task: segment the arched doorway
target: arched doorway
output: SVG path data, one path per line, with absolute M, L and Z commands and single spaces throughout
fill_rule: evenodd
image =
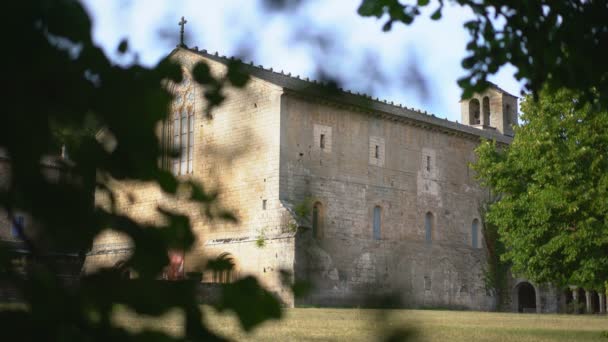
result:
M 585 312 L 586 306 L 586 298 L 585 291 L 581 288 L 579 288 L 575 291 L 577 291 L 577 299 L 578 301 L 576 309 L 575 307 L 575 312 L 581 314 Z
M 599 307 L 599 296 L 597 292 L 595 291 L 591 291 L 591 307 L 589 311 L 592 313 L 598 313 L 600 312 Z
M 515 288 L 516 294 L 517 312 L 524 313 L 533 313 L 537 312 L 535 288 L 528 282 L 522 282 Z
M 569 287 L 563 291 L 562 298 L 563 307 L 561 311 L 564 313 L 566 313 L 570 314 L 574 313 L 575 308 L 574 307 L 574 300 L 573 296 L 572 291 Z

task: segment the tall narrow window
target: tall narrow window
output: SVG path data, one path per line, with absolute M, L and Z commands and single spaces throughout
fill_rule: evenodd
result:
M 173 133 L 172 150 L 177 150 L 177 149 L 180 145 L 180 118 L 177 112 L 172 115 L 174 116 L 173 123 Z M 172 164 L 172 170 L 174 175 L 178 175 L 180 170 L 180 160 L 179 155 L 178 157 L 173 159 Z
M 13 220 L 13 223 L 11 229 L 11 234 L 13 238 L 20 238 L 20 235 L 19 230 L 23 231 L 25 227 L 25 221 L 24 217 L 20 215 L 16 215 Z
M 480 116 L 480 103 L 478 99 L 473 99 L 469 101 L 469 124 L 472 125 L 477 125 L 481 123 Z
M 377 145 L 375 145 L 375 151 L 374 155 L 377 160 L 379 157 L 379 146 Z
M 322 205 L 320 202 L 316 202 L 313 207 L 312 214 L 312 224 L 313 236 L 316 238 L 321 238 L 323 234 L 323 218 Z
M 431 158 L 430 156 L 426 156 L 426 168 L 427 172 L 430 172 L 431 168 Z
M 324 149 L 325 147 L 325 134 L 321 134 L 320 136 L 320 140 L 319 145 L 321 149 Z
M 180 147 L 181 151 L 180 156 L 180 174 L 187 174 L 187 166 L 188 144 L 188 116 L 186 112 L 182 110 L 180 120 L 181 124 Z
M 174 175 L 184 175 L 193 171 L 194 130 L 194 115 L 192 111 L 186 113 L 186 109 L 179 112 L 175 112 L 173 115 L 172 126 L 172 133 L 173 137 L 172 142 L 172 150 L 178 152 L 178 156 L 175 156 L 172 162 L 172 171 Z
M 474 219 L 472 223 L 471 230 L 472 247 L 475 248 L 479 248 L 479 240 L 478 236 L 479 232 L 479 221 L 478 219 Z
M 427 244 L 431 244 L 433 236 L 433 214 L 429 212 L 425 214 L 425 240 Z
M 193 169 L 193 161 L 194 139 L 194 116 L 192 112 L 190 112 L 188 116 L 188 165 L 187 170 L 188 168 L 188 173 L 192 173 Z
M 376 241 L 381 239 L 381 207 L 379 206 L 375 206 L 373 212 L 373 237 Z
M 482 106 L 483 114 L 483 120 L 482 124 L 486 126 L 490 126 L 491 122 L 490 121 L 490 103 L 489 96 L 488 98 L 487 96 L 483 98 Z

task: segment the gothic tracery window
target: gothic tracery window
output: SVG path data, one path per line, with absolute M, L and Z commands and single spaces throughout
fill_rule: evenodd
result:
M 194 147 L 195 107 L 195 99 L 194 92 L 188 86 L 189 82 L 184 81 L 184 85 L 176 85 L 176 92 L 168 120 L 165 122 L 163 135 L 164 147 L 167 157 L 163 159 L 163 165 L 172 172 L 175 176 L 188 174 L 193 172 Z
M 171 169 L 174 175 L 184 175 L 193 171 L 193 158 L 194 136 L 194 113 L 183 108 L 179 111 L 173 112 L 172 133 L 173 138 L 172 145 L 172 149 L 179 152 L 172 161 Z

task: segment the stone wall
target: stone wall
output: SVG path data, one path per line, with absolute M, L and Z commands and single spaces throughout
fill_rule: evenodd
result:
M 297 244 L 296 277 L 312 279 L 316 290 L 302 304 L 327 305 L 359 305 L 370 296 L 389 295 L 405 305 L 416 307 L 428 306 L 490 310 L 495 306 L 495 299 L 486 292 L 483 277 L 485 257 L 483 248 L 473 248 L 471 226 L 474 219 L 479 219 L 479 205 L 485 194 L 475 183 L 467 163 L 474 161 L 474 149 L 478 142 L 469 138 L 441 133 L 430 128 L 415 127 L 350 108 L 345 108 L 284 94 L 282 104 L 281 137 L 281 198 L 295 205 L 308 197 L 323 206 L 323 239 L 314 239 L 309 232 L 303 231 Z M 381 207 L 381 240 L 372 238 L 373 212 L 375 206 Z M 317 134 L 321 127 L 331 134 L 331 146 L 320 147 Z M 431 244 L 425 241 L 425 215 L 430 212 L 433 216 Z

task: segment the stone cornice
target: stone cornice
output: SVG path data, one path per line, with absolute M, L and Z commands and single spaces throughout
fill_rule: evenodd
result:
M 345 106 L 354 110 L 387 119 L 402 122 L 406 124 L 450 135 L 454 135 L 474 141 L 482 139 L 494 140 L 501 144 L 510 144 L 513 138 L 496 132 L 482 130 L 462 124 L 439 118 L 432 114 L 376 98 L 366 94 L 355 93 L 349 90 L 333 87 L 330 84 L 288 73 L 274 71 L 273 68 L 265 68 L 261 65 L 256 65 L 252 62 L 246 63 L 236 58 L 220 55 L 216 52 L 212 54 L 206 50 L 199 50 L 195 47 L 191 49 L 179 47 L 171 52 L 170 57 L 179 51 L 185 51 L 222 64 L 237 63 L 241 66 L 243 71 L 258 79 L 281 87 L 284 93 L 335 106 Z M 494 85 L 494 87 L 509 95 L 503 90 Z
M 452 136 L 461 137 L 473 141 L 478 142 L 482 139 L 495 140 L 500 144 L 507 145 L 512 141 L 512 137 L 493 132 L 491 133 L 472 127 L 433 117 L 428 121 L 423 121 L 419 119 L 380 110 L 372 110 L 368 107 L 326 98 L 316 95 L 309 95 L 301 92 L 284 89 L 286 95 L 342 109 L 351 110 L 395 122 L 399 122 L 409 126 L 425 129 L 433 132 L 437 132 Z M 446 124 L 458 125 L 462 127 L 446 127 Z M 442 123 L 432 122 L 434 121 L 439 121 Z

